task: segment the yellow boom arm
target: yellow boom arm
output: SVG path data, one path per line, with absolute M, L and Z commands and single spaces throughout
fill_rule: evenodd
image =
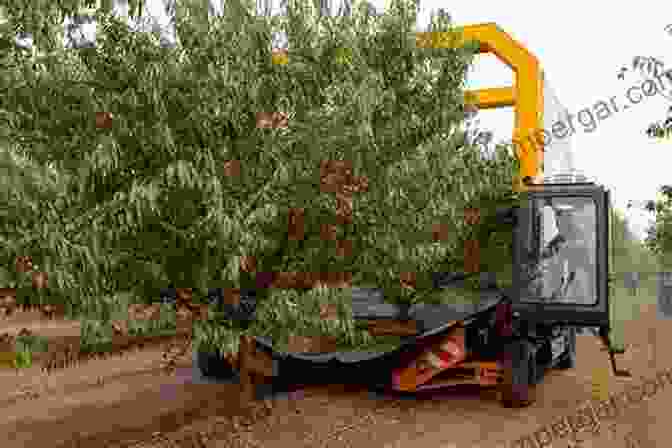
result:
M 457 28 L 457 33 L 433 32 L 416 32 L 416 45 L 425 48 L 448 48 L 463 45 L 470 41 L 478 41 L 480 53 L 492 53 L 515 72 L 515 86 L 481 89 L 468 92 L 469 101 L 481 109 L 505 107 L 514 107 L 515 127 L 512 141 L 521 165 L 520 178 L 514 188 L 519 191 L 526 189 L 523 181 L 527 178 L 533 181 L 538 180 L 542 173 L 543 163 L 543 152 L 537 149 L 537 145 L 530 144 L 542 129 L 543 123 L 543 74 L 538 61 L 528 50 L 493 23 L 486 23 Z

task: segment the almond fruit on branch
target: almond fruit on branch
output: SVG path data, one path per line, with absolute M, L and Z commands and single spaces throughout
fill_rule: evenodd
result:
M 464 266 L 465 272 L 470 273 L 475 273 L 480 271 L 480 250 L 479 241 L 474 239 L 470 239 L 465 241 L 464 248 Z
M 182 307 L 186 308 L 190 310 L 192 308 L 193 294 L 193 288 L 176 288 L 177 299 L 176 304 L 177 307 Z
M 338 240 L 337 243 L 337 247 L 336 251 L 338 256 L 341 257 L 349 257 L 352 255 L 353 251 L 353 244 L 352 240 Z
M 228 160 L 224 162 L 223 167 L 224 175 L 227 177 L 239 177 L 241 173 L 241 162 L 238 160 Z
M 416 287 L 417 279 L 416 273 L 410 272 L 402 272 L 399 276 L 401 286 L 404 288 L 409 289 L 413 289 Z
M 289 210 L 288 227 L 288 238 L 291 240 L 303 240 L 305 236 L 304 220 L 305 214 L 305 208 L 293 208 Z
M 335 191 L 345 195 L 351 195 L 355 193 L 362 193 L 368 191 L 368 178 L 364 177 L 353 177 L 350 179 L 350 183 L 341 185 L 339 190 Z
M 321 191 L 327 193 L 340 193 L 344 185 L 353 185 L 353 167 L 351 161 L 331 160 L 323 160 L 320 165 L 320 177 Z
M 338 223 L 342 225 L 349 224 L 352 222 L 353 212 L 353 198 L 343 195 L 337 194 L 337 206 L 336 215 Z
M 260 112 L 256 114 L 256 122 L 257 128 L 269 128 L 273 129 L 280 128 L 288 128 L 288 115 L 283 112 Z
M 62 304 L 47 304 L 42 306 L 40 310 L 42 316 L 48 319 L 54 319 L 58 317 L 63 317 L 65 314 L 65 306 Z
M 337 304 L 327 303 L 325 304 L 320 304 L 320 318 L 323 320 L 327 320 L 334 321 L 338 320 L 338 309 Z
M 118 320 L 120 321 L 113 321 L 112 324 L 112 330 L 114 335 L 119 336 L 128 336 L 128 331 L 127 322 L 122 320 Z
M 17 305 L 16 295 L 17 293 L 16 288 L 0 288 L 0 314 L 6 317 L 10 316 L 15 312 Z
M 352 273 L 348 272 L 327 272 L 325 273 L 320 273 L 319 279 L 319 283 L 325 286 L 335 288 L 347 288 L 351 287 L 352 277 Z
M 466 273 L 475 273 L 480 271 L 480 245 L 478 239 L 470 239 L 465 241 L 464 250 L 464 268 Z M 480 224 L 480 210 L 472 207 L 465 210 L 465 220 L 467 225 L 474 226 Z
M 32 275 L 32 285 L 34 289 L 43 289 L 47 288 L 48 284 L 48 276 L 46 272 L 33 272 Z
M 445 224 L 435 224 L 433 227 L 432 233 L 433 241 L 443 241 L 447 240 L 449 235 L 448 226 Z
M 16 256 L 16 271 L 19 273 L 26 273 L 31 272 L 33 268 L 33 264 L 31 256 Z
M 257 262 L 255 257 L 253 256 L 242 256 L 240 259 L 240 268 L 243 272 L 252 273 L 256 271 L 257 269 Z
M 97 129 L 103 129 L 108 130 L 112 128 L 114 115 L 108 112 L 96 112 L 95 123 Z
M 337 227 L 333 224 L 321 224 L 320 229 L 320 236 L 322 240 L 329 241 L 337 241 Z
M 469 208 L 465 209 L 465 222 L 469 225 L 478 225 L 480 222 L 480 210 L 475 208 Z

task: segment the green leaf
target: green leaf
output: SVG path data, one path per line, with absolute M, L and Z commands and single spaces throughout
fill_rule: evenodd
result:
M 31 352 L 26 350 L 27 351 L 20 351 L 16 352 L 16 357 L 14 361 L 14 367 L 18 369 L 29 368 L 32 364 L 32 356 Z
M 461 136 L 463 83 L 473 55 L 466 50 L 419 53 L 402 37 L 413 32 L 413 8 L 392 9 L 384 17 L 366 21 L 359 10 L 350 18 L 318 21 L 296 8 L 292 20 L 256 18 L 249 3 L 231 1 L 221 16 L 208 19 L 200 2 L 176 7 L 180 46 L 160 49 L 156 41 L 129 29 L 121 19 L 98 15 L 97 48 L 77 50 L 54 49 L 36 70 L 31 59 L 11 56 L 15 67 L 0 78 L 0 89 L 8 94 L 0 133 L 11 145 L 0 165 L 0 200 L 3 257 L 9 260 L 24 251 L 38 248 L 49 264 L 50 287 L 88 314 L 83 321 L 83 344 L 102 348 L 112 337 L 104 323 L 114 306 L 97 300 L 101 295 L 163 287 L 170 283 L 186 282 L 199 287 L 240 286 L 239 255 L 256 255 L 260 270 L 353 272 L 357 279 L 384 286 L 392 300 L 417 300 L 397 286 L 399 270 L 427 272 L 451 255 L 459 265 L 466 230 L 457 220 L 466 203 L 488 192 L 500 199 L 510 189 L 517 162 L 502 149 L 494 161 L 486 160 Z M 283 339 L 296 324 L 303 331 L 332 332 L 351 344 L 360 344 L 366 337 L 354 334 L 355 323 L 345 317 L 336 325 L 314 317 L 319 293 L 279 294 L 272 291 L 251 330 Z M 353 241 L 353 257 L 337 257 L 334 241 L 321 239 L 321 225 L 337 223 L 335 194 L 320 192 L 320 163 L 327 159 L 352 161 L 354 176 L 367 176 L 370 191 L 354 193 L 353 223 L 338 226 L 337 237 Z M 55 4 L 28 11 L 28 5 L 17 4 L 9 13 L 9 23 L 39 29 L 35 21 L 45 24 L 63 7 Z M 270 34 L 278 27 L 285 27 L 291 40 L 289 64 L 280 69 L 270 63 Z M 286 208 L 301 205 L 307 211 L 304 242 L 287 242 Z M 255 129 L 255 113 L 283 111 L 290 115 L 288 129 Z M 234 325 L 214 328 L 206 337 L 219 347 L 233 347 L 241 330 Z M 450 225 L 449 240 L 434 244 L 424 238 L 439 220 Z M 94 129 L 96 111 L 114 114 L 112 129 Z M 240 177 L 226 177 L 222 165 L 229 160 L 241 161 Z M 173 325 L 169 318 L 136 329 L 140 331 L 168 331 Z M 493 251 L 493 265 L 503 265 L 506 253 Z M 335 64 L 333 58 L 347 56 L 348 63 Z M 447 31 L 452 25 L 447 21 L 438 24 Z M 53 21 L 50 32 L 61 28 Z

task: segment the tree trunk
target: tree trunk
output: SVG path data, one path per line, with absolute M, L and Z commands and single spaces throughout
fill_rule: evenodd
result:
M 239 352 L 240 380 L 241 403 L 248 403 L 254 400 L 255 396 L 255 380 L 254 375 L 251 371 L 250 366 L 250 359 L 253 354 L 252 349 L 253 340 L 248 336 L 240 335 Z

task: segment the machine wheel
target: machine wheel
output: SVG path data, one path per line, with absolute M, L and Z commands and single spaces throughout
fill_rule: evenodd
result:
M 535 356 L 535 351 L 531 343 L 525 340 L 518 340 L 511 343 L 508 347 L 506 355 L 508 359 L 507 366 L 506 380 L 501 388 L 502 398 L 502 406 L 509 408 L 520 408 L 530 406 L 535 400 L 535 386 L 539 381 L 539 376 Z
M 237 378 L 238 374 L 237 370 L 225 359 L 217 353 L 199 350 L 197 354 L 197 362 L 199 370 L 204 377 L 225 380 L 229 380 Z
M 563 356 L 561 360 L 557 363 L 556 368 L 564 370 L 571 369 L 575 368 L 576 364 L 576 339 L 577 329 L 571 326 L 568 330 L 568 338 L 569 340 L 567 352 Z

